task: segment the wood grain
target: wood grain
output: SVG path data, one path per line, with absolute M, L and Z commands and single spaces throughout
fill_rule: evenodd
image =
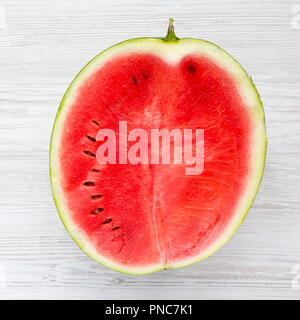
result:
M 53 299 L 73 298 L 78 299 L 176 299 L 236 299 L 256 298 L 263 299 L 300 299 L 300 290 L 293 289 L 292 282 L 293 277 L 292 268 L 300 263 L 300 52 L 300 32 L 292 29 L 292 8 L 297 2 L 288 0 L 255 0 L 159 1 L 86 0 L 74 1 L 7 0 L 0 3 L 7 11 L 7 28 L 0 30 L 0 279 L 0 298 Z M 161 36 L 165 34 L 169 15 L 174 18 L 177 35 L 202 38 L 217 43 L 237 58 L 251 75 L 261 95 L 265 107 L 269 142 L 265 173 L 259 193 L 249 214 L 241 228 L 223 248 L 203 262 L 178 270 L 170 270 L 146 276 L 133 276 L 120 274 L 102 267 L 85 255 L 70 238 L 59 219 L 52 197 L 49 180 L 48 157 L 51 129 L 60 100 L 69 83 L 83 65 L 103 49 L 122 40 L 139 36 Z

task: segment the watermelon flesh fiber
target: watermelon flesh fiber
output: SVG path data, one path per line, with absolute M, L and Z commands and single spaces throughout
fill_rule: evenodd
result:
M 61 170 L 61 185 L 67 206 L 72 215 L 72 221 L 84 235 L 97 252 L 117 265 L 141 269 L 156 266 L 167 268 L 197 256 L 213 243 L 226 228 L 232 219 L 241 194 L 244 189 L 249 169 L 249 149 L 252 120 L 231 76 L 211 59 L 194 54 L 186 55 L 178 63 L 171 65 L 156 55 L 149 53 L 130 53 L 110 60 L 88 77 L 79 88 L 64 121 L 59 153 L 59 162 Z M 141 128 L 149 132 L 154 128 L 166 128 L 170 131 L 175 128 L 204 129 L 204 170 L 201 175 L 191 176 L 185 174 L 185 167 L 181 165 L 149 164 L 130 164 L 100 165 L 94 156 L 101 142 L 95 141 L 96 133 L 102 128 L 109 128 L 118 133 L 119 121 L 127 121 L 128 132 L 132 129 Z

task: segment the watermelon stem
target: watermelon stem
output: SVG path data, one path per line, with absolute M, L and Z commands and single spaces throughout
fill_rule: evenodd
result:
M 162 39 L 165 41 L 176 41 L 180 39 L 176 37 L 174 29 L 174 25 L 173 24 L 174 20 L 173 18 L 169 18 L 169 25 L 167 34 L 165 38 Z

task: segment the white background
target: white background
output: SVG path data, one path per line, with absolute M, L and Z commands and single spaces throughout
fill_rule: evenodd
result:
M 300 298 L 300 284 L 292 271 L 300 272 L 300 48 L 300 31 L 292 21 L 295 14 L 291 11 L 300 1 L 280 0 L 230 0 L 177 1 L 67 0 L 0 0 L 0 4 L 7 14 L 6 25 L 0 24 L 0 185 L 0 298 L 33 298 L 120 299 L 172 299 L 189 298 L 193 299 Z M 182 269 L 165 271 L 145 276 L 124 275 L 102 267 L 84 254 L 70 238 L 59 219 L 52 197 L 49 180 L 48 155 L 51 130 L 59 103 L 69 83 L 86 62 L 107 47 L 126 39 L 141 36 L 165 36 L 169 16 L 174 17 L 177 36 L 203 38 L 218 44 L 239 60 L 253 78 L 265 106 L 269 143 L 265 173 L 259 193 L 249 214 L 240 229 L 222 249 L 204 261 Z

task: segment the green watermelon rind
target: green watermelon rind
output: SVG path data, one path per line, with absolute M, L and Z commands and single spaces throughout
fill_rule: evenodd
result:
M 51 136 L 50 149 L 50 177 L 52 192 L 55 204 L 61 220 L 66 229 L 72 238 L 77 244 L 86 254 L 99 263 L 109 268 L 122 273 L 139 275 L 152 273 L 158 271 L 166 269 L 178 268 L 193 264 L 205 259 L 216 251 L 226 243 L 237 230 L 247 215 L 257 194 L 263 175 L 265 163 L 267 146 L 267 140 L 264 109 L 258 92 L 252 80 L 237 60 L 236 60 L 220 47 L 208 41 L 199 39 L 187 38 L 168 42 L 160 38 L 144 38 L 138 38 L 130 39 L 110 47 L 103 51 L 85 65 L 73 80 L 65 93 L 61 102 L 55 119 Z M 64 203 L 62 192 L 60 190 L 60 184 L 54 172 L 54 168 L 58 161 L 53 149 L 55 148 L 55 141 L 59 142 L 60 131 L 57 127 L 61 117 L 62 111 L 67 101 L 71 96 L 72 90 L 76 89 L 76 86 L 81 79 L 93 69 L 89 69 L 95 62 L 113 49 L 121 48 L 121 47 L 142 42 L 150 42 L 157 41 L 157 45 L 162 43 L 169 45 L 180 42 L 196 42 L 200 46 L 204 44 L 211 46 L 224 55 L 224 60 L 229 58 L 234 62 L 232 70 L 235 69 L 242 72 L 244 79 L 247 79 L 248 83 L 255 94 L 256 102 L 256 115 L 262 126 L 261 131 L 262 146 L 260 162 L 256 163 L 260 166 L 256 179 L 255 186 L 251 188 L 252 193 L 248 200 L 247 208 L 242 209 L 244 214 L 236 213 L 240 218 L 230 231 L 222 233 L 223 239 L 215 241 L 212 249 L 207 249 L 208 252 L 200 257 L 194 257 L 187 261 L 180 262 L 171 266 L 157 265 L 149 267 L 140 267 L 134 268 L 112 262 L 111 260 L 100 255 L 89 243 L 80 232 L 68 217 L 66 213 L 67 209 L 63 209 Z

